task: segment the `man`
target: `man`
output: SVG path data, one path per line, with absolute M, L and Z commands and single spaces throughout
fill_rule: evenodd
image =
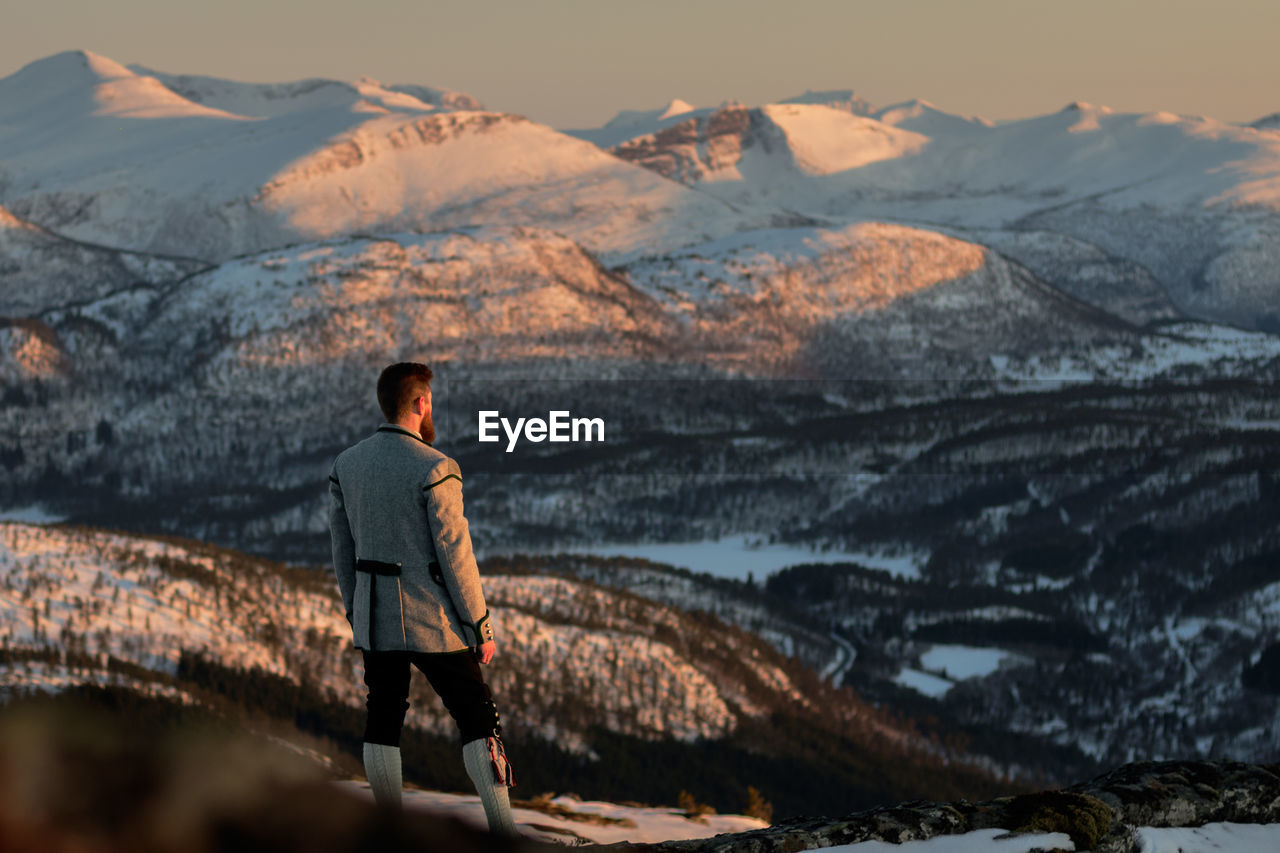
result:
M 431 446 L 435 439 L 429 366 L 400 362 L 384 369 L 377 382 L 377 400 L 386 420 L 374 434 L 337 456 L 329 477 L 331 538 L 334 569 L 356 647 L 363 651 L 368 698 L 362 760 L 377 803 L 399 807 L 402 783 L 399 738 L 406 710 L 412 664 L 422 671 L 456 722 L 463 742 L 464 767 L 479 793 L 491 831 L 516 836 L 506 787 L 514 784 L 502 744 L 497 711 L 478 664 L 490 664 L 497 650 L 462 505 L 462 482 L 456 462 Z

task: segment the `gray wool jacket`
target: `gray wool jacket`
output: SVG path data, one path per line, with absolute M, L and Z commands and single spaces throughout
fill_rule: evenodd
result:
M 356 647 L 374 651 L 401 650 L 433 653 L 454 652 L 479 645 L 493 636 L 463 506 L 460 470 L 457 463 L 408 430 L 393 424 L 382 424 L 374 434 L 339 454 L 329 475 L 330 510 L 329 517 L 333 566 Z

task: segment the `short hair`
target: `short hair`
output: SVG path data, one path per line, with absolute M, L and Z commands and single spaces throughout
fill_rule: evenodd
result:
M 425 364 L 410 362 L 391 364 L 382 371 L 377 382 L 377 397 L 380 409 L 388 422 L 394 421 L 411 406 L 414 399 L 425 394 L 429 388 L 433 375 L 431 369 Z

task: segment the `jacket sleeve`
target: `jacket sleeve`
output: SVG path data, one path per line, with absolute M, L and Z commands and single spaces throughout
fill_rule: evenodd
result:
M 423 488 L 428 519 L 446 588 L 458 614 L 470 630 L 477 645 L 493 638 L 477 565 L 473 552 L 468 524 L 463 512 L 462 483 L 459 467 L 454 460 L 446 458 L 434 465 Z
M 333 569 L 340 589 L 346 618 L 350 624 L 353 618 L 353 604 L 355 585 L 355 568 L 356 562 L 355 545 L 346 511 L 341 485 L 336 473 L 336 465 L 329 473 L 329 524 L 332 552 Z

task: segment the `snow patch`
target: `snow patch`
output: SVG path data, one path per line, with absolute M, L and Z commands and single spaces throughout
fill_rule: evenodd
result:
M 954 686 L 955 682 L 912 668 L 904 667 L 893 680 L 900 685 L 907 687 L 932 698 L 941 698 Z
M 998 670 L 1003 662 L 1015 657 L 1005 650 L 998 648 L 973 647 L 962 645 L 938 645 L 921 655 L 921 665 L 928 670 L 945 673 L 949 679 L 960 680 L 988 675 Z
M 0 521 L 13 522 L 19 522 L 31 524 L 47 524 L 65 521 L 67 517 L 51 513 L 43 506 L 36 504 L 0 509 Z
M 892 843 L 880 841 L 869 841 L 827 848 L 828 853 L 993 853 L 1028 853 L 1035 850 L 1075 850 L 1074 844 L 1065 833 L 1040 833 L 1014 834 L 1002 829 L 984 829 L 964 834 L 938 836 L 930 839 Z
M 1207 824 L 1201 827 L 1171 828 L 1142 827 L 1137 830 L 1140 853 L 1210 853 L 1214 851 L 1226 851 L 1230 853 L 1273 853 L 1280 848 L 1280 824 L 1244 824 L 1222 822 Z
M 544 549 L 539 553 L 566 553 L 595 555 L 605 557 L 635 557 L 699 572 L 705 572 L 717 577 L 746 580 L 749 573 L 759 580 L 788 566 L 805 563 L 835 563 L 854 562 L 870 566 L 873 555 L 862 552 L 811 549 L 803 546 L 764 543 L 746 533 L 717 539 L 672 543 L 604 543 L 563 548 Z M 877 568 L 895 567 L 901 569 L 915 565 L 911 557 L 892 557 L 884 556 Z M 530 553 L 526 548 L 521 553 Z

